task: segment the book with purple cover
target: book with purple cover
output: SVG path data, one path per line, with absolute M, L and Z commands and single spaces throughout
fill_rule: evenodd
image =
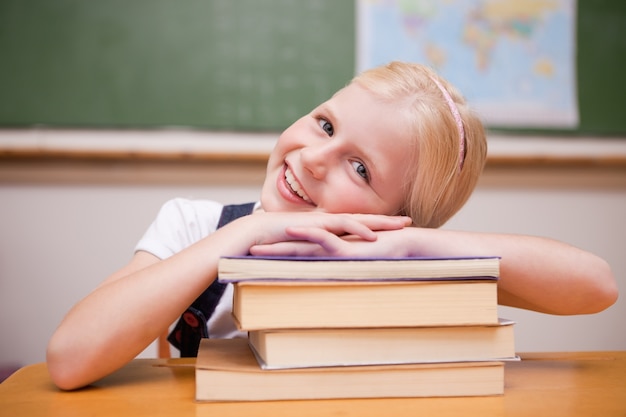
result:
M 496 280 L 499 276 L 500 257 L 463 257 L 441 258 L 424 257 L 404 258 L 339 258 L 317 257 L 276 257 L 240 256 L 238 257 L 224 257 L 220 259 L 218 267 L 218 278 L 220 282 L 227 283 L 249 281 L 277 281 L 281 280 L 308 281 L 360 281 L 445 280 Z

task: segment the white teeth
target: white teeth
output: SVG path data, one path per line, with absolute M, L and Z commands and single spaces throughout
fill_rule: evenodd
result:
M 295 193 L 305 201 L 311 203 L 311 199 L 308 196 L 304 191 L 289 168 L 287 168 L 285 172 L 285 178 L 287 183 L 290 187 L 294 193 Z

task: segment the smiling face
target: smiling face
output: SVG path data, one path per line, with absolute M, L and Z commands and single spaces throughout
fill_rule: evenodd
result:
M 398 214 L 404 206 L 406 176 L 412 155 L 410 135 L 406 131 L 407 123 L 400 105 L 381 101 L 354 82 L 340 91 L 329 100 L 298 120 L 281 134 L 269 158 L 266 177 L 261 194 L 261 204 L 265 211 L 320 211 L 332 213 L 351 213 Z

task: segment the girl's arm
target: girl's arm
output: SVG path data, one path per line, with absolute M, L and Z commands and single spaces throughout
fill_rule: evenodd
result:
M 220 253 L 219 241 L 220 233 L 216 234 L 163 261 L 146 252 L 137 252 L 128 265 L 109 277 L 91 293 L 70 310 L 53 335 L 48 345 L 47 354 L 48 369 L 53 381 L 62 389 L 74 389 L 88 384 L 114 371 L 132 359 L 170 326 L 177 318 L 215 278 L 217 261 L 216 254 Z
M 428 254 L 436 254 L 501 256 L 500 280 L 498 286 L 498 298 L 499 304 L 553 314 L 569 315 L 576 314 L 587 314 L 599 312 L 611 306 L 617 300 L 618 290 L 614 277 L 607 262 L 594 254 L 555 240 L 538 237 L 520 235 L 429 230 L 422 234 L 423 230 L 418 229 L 412 231 L 415 253 L 419 253 L 421 248 L 427 248 Z
M 586 314 L 599 312 L 611 306 L 617 300 L 618 290 L 612 271 L 606 261 L 588 252 L 555 240 L 531 236 L 454 231 L 408 227 L 400 230 L 378 232 L 377 241 L 367 242 L 357 239 L 342 239 L 315 228 L 290 228 L 289 233 L 296 242 L 284 242 L 271 245 L 261 245 L 251 248 L 251 253 L 259 255 L 321 255 L 344 256 L 387 256 L 391 257 L 418 256 L 501 256 L 501 267 L 498 294 L 499 304 L 553 314 Z
M 373 230 L 396 229 L 403 227 L 411 221 L 406 218 L 369 215 L 332 215 L 321 213 L 256 213 L 236 220 L 184 250 L 163 261 L 146 252 L 138 252 L 126 266 L 109 277 L 91 293 L 70 310 L 53 335 L 47 349 L 48 368 L 53 381 L 62 389 L 74 389 L 88 384 L 114 371 L 132 359 L 169 327 L 182 313 L 214 280 L 217 274 L 217 262 L 222 255 L 246 255 L 252 245 L 277 242 L 291 238 L 284 232 L 289 225 L 297 225 L 320 228 L 337 235 L 350 234 L 368 240 L 377 238 Z

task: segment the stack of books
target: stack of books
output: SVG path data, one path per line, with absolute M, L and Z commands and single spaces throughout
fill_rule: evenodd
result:
M 374 259 L 247 257 L 221 258 L 219 265 L 219 281 L 234 283 L 233 315 L 240 329 L 248 332 L 248 339 L 202 339 L 196 365 L 196 399 L 200 401 L 246 401 L 304 399 L 498 395 L 504 392 L 504 361 L 516 359 L 512 322 L 497 318 L 497 282 L 499 275 L 499 257 Z

